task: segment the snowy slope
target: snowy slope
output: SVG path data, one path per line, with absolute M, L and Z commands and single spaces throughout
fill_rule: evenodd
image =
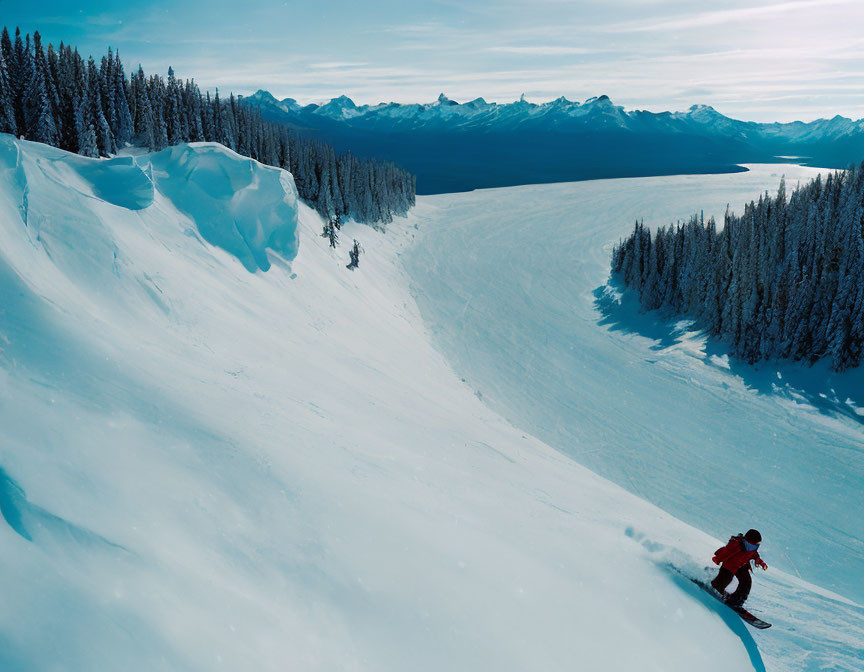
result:
M 7 670 L 470 670 L 585 669 L 697 670 L 764 669 L 757 643 L 765 641 L 679 574 L 699 574 L 702 555 L 719 543 L 592 473 L 507 423 L 478 399 L 429 343 L 397 256 L 414 231 L 404 225 L 387 234 L 347 225 L 367 250 L 356 273 L 346 271 L 344 246 L 334 254 L 320 237 L 321 219 L 297 200 L 290 177 L 211 145 L 182 146 L 151 157 L 95 161 L 2 136 L 0 140 L 0 423 L 0 570 L 6 607 L 0 613 L 0 668 Z
M 728 359 L 719 348 L 678 325 L 645 315 L 607 286 L 611 248 L 642 216 L 649 227 L 687 218 L 700 207 L 721 217 L 727 203 L 738 209 L 764 189 L 776 190 L 780 177 L 778 166 L 750 166 L 750 172 L 731 175 L 632 179 L 500 189 L 422 198 L 412 217 L 421 234 L 405 259 L 421 311 L 439 348 L 485 401 L 514 423 L 602 475 L 686 521 L 718 537 L 757 527 L 764 533 L 763 555 L 772 569 L 757 575 L 751 603 L 776 621 L 766 644 L 782 669 L 860 669 L 864 665 L 863 610 L 793 587 L 777 568 L 829 589 L 860 605 L 864 602 L 864 508 L 864 382 L 860 370 L 841 375 L 793 364 L 752 368 Z M 786 165 L 789 187 L 817 171 Z

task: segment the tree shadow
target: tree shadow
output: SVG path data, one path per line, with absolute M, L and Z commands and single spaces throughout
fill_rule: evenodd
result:
M 635 293 L 610 281 L 610 283 L 596 288 L 593 292 L 595 306 L 602 316 L 598 323 L 612 331 L 637 334 L 657 342 L 649 348 L 659 351 L 667 349 L 680 343 L 687 332 L 690 323 L 658 311 L 643 312 Z
M 607 283 L 593 290 L 595 307 L 600 315 L 597 323 L 612 331 L 640 335 L 655 342 L 649 348 L 660 353 L 696 336 L 702 337 L 701 359 L 706 366 L 727 371 L 731 375 L 741 380 L 747 388 L 759 394 L 775 396 L 810 406 L 822 414 L 833 418 L 844 417 L 864 426 L 864 372 L 860 368 L 840 373 L 832 371 L 826 360 L 815 363 L 788 361 L 766 361 L 755 364 L 750 364 L 729 354 L 728 346 L 720 339 L 705 336 L 704 332 L 696 328 L 692 319 L 660 310 L 646 312 L 641 309 L 636 293 L 610 278 Z

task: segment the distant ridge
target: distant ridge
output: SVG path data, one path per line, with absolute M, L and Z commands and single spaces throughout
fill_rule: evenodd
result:
M 481 97 L 465 103 L 454 101 L 442 93 L 431 103 L 400 103 L 390 102 L 358 106 L 348 96 L 342 95 L 323 104 L 300 105 L 293 97 L 280 101 L 267 91 L 260 90 L 243 100 L 247 103 L 266 111 L 350 122 L 353 126 L 374 125 L 387 118 L 392 124 L 407 124 L 419 129 L 427 129 L 431 123 L 438 122 L 450 127 L 475 127 L 489 130 L 528 124 L 542 125 L 555 122 L 573 127 L 590 124 L 599 118 L 629 130 L 647 130 L 653 124 L 655 128 L 682 131 L 695 128 L 721 134 L 763 135 L 798 140 L 815 140 L 834 139 L 864 132 L 864 119 L 854 120 L 838 115 L 830 119 L 819 119 L 809 122 L 796 121 L 764 123 L 738 120 L 725 116 L 709 105 L 693 105 L 685 112 L 652 112 L 644 110 L 627 110 L 613 103 L 607 94 L 592 97 L 581 103 L 562 96 L 546 103 L 532 103 L 522 99 L 509 103 L 488 103 Z
M 321 105 L 301 105 L 289 97 L 280 101 L 263 89 L 242 100 L 260 110 L 263 117 L 312 132 L 340 148 L 362 155 L 393 160 L 418 175 L 418 193 L 435 193 L 522 184 L 614 177 L 737 171 L 742 162 L 786 162 L 784 157 L 795 156 L 808 165 L 845 168 L 864 159 L 864 121 L 839 116 L 810 122 L 760 123 L 731 119 L 708 105 L 695 105 L 683 112 L 656 112 L 623 109 L 604 94 L 579 103 L 563 97 L 544 103 L 531 103 L 524 99 L 504 104 L 486 102 L 482 97 L 461 104 L 441 93 L 435 102 L 419 104 L 382 103 L 371 105 L 357 105 L 345 95 Z

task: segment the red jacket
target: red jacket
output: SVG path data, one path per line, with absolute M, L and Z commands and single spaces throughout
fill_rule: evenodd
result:
M 767 567 L 760 557 L 757 550 L 749 551 L 745 550 L 743 535 L 739 535 L 731 537 L 727 545 L 717 550 L 712 559 L 716 565 L 722 563 L 722 567 L 726 569 L 734 574 L 742 568 L 746 566 L 748 570 L 752 570 L 749 561 L 754 560 L 756 565 L 760 566 Z

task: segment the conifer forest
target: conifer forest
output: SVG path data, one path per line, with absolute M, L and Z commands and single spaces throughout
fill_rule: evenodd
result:
M 141 66 L 127 79 L 119 53 L 109 50 L 98 63 L 92 56 L 85 60 L 71 45 L 43 45 L 38 31 L 24 36 L 17 29 L 13 40 L 5 27 L 0 38 L 0 131 L 90 157 L 110 156 L 127 145 L 139 145 L 153 152 L 183 142 L 213 141 L 265 164 L 286 169 L 293 174 L 300 197 L 326 217 L 345 216 L 361 222 L 389 223 L 394 215 L 404 215 L 415 202 L 415 177 L 392 163 L 358 158 L 348 153 L 337 153 L 331 145 L 304 136 L 284 125 L 263 121 L 259 112 L 232 94 L 226 99 L 201 92 L 194 80 L 180 80 L 170 67 L 166 77 L 145 74 Z
M 653 233 L 638 221 L 631 235 L 613 249 L 612 272 L 638 294 L 643 311 L 659 309 L 693 316 L 706 332 L 729 343 L 730 353 L 752 364 L 762 360 L 787 359 L 811 363 L 826 358 L 837 372 L 860 365 L 864 340 L 864 165 L 816 179 L 795 189 L 787 200 L 785 185 L 782 181 L 776 198 L 766 194 L 746 205 L 741 217 L 727 212 L 721 229 L 714 220 L 695 216 L 686 223 L 662 227 Z

